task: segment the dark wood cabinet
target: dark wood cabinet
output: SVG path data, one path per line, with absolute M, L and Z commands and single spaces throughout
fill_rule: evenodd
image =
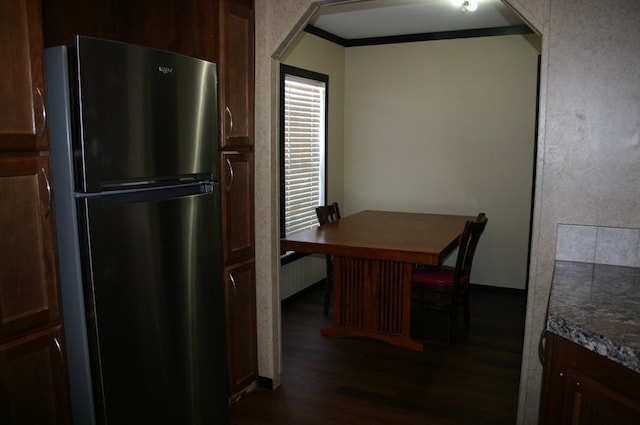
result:
M 223 252 L 226 265 L 231 265 L 240 261 L 253 258 L 255 253 L 254 240 L 254 158 L 253 152 L 228 151 L 221 151 L 221 175 L 223 238 Z
M 0 210 L 0 250 L 1 254 L 0 259 L 0 338 L 5 340 L 16 335 L 56 323 L 60 320 L 59 297 L 55 250 L 55 225 L 52 210 L 52 195 L 49 180 L 51 175 L 48 157 L 35 154 L 16 155 L 0 156 L 0 198 L 3 204 Z
M 30 334 L 25 337 L 0 345 L 0 424 L 26 424 L 41 425 L 70 423 L 66 382 L 66 371 L 62 348 L 63 340 L 61 326 L 55 326 Z
M 254 0 L 219 0 L 220 37 L 218 65 L 219 74 L 220 154 L 222 197 L 223 254 L 227 279 L 235 282 L 235 291 L 231 292 L 227 281 L 226 294 L 227 340 L 228 346 L 230 393 L 232 401 L 255 386 L 258 378 L 256 335 L 255 265 L 254 168 Z
M 245 392 L 255 387 L 257 379 L 256 310 L 254 260 L 255 251 L 254 244 L 254 179 L 253 174 L 254 152 L 222 151 L 221 156 L 222 215 L 223 253 L 225 264 L 225 298 L 227 325 L 227 335 L 230 395 L 233 401 Z
M 227 329 L 229 385 L 230 385 L 232 399 L 239 397 L 244 391 L 252 389 L 255 385 L 257 378 L 257 366 L 256 309 L 249 306 L 255 306 L 255 268 L 253 260 L 249 260 L 225 268 L 225 297 L 227 316 Z
M 218 36 L 218 0 L 188 0 L 159 2 L 155 0 L 44 0 L 45 37 L 47 47 L 71 44 L 73 35 L 77 34 L 125 42 L 174 52 L 215 62 L 217 58 Z
M 546 362 L 544 370 L 539 424 L 622 425 L 640 424 L 640 395 L 637 390 L 640 386 L 640 374 L 555 334 L 549 334 L 546 339 Z
M 44 87 L 44 43 L 42 33 L 41 0 L 11 0 L 0 2 L 0 53 L 4 59 L 0 63 L 0 217 L 0 327 L 0 424 L 69 424 L 68 386 L 66 374 L 57 264 L 54 215 L 46 116 L 46 95 Z
M 219 61 L 220 97 L 219 109 L 221 128 L 221 144 L 222 148 L 241 149 L 252 149 L 254 142 L 254 9 L 253 0 L 220 0 L 220 35 Z
M 47 148 L 44 79 L 44 64 L 41 9 L 40 0 L 2 0 L 0 4 L 0 66 L 0 151 L 42 150 Z

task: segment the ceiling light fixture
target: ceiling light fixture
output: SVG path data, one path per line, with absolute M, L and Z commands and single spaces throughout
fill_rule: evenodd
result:
M 476 11 L 478 7 L 478 4 L 476 0 L 464 0 L 461 4 L 461 10 L 464 12 L 470 11 L 471 12 Z

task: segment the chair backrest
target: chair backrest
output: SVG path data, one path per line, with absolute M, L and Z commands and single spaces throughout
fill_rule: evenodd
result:
M 472 264 L 476 248 L 479 240 L 486 226 L 488 220 L 484 213 L 480 213 L 474 221 L 467 221 L 463 233 L 460 238 L 459 248 L 458 253 L 455 270 L 455 281 L 460 283 L 460 277 L 469 276 L 471 272 Z
M 339 203 L 335 202 L 324 206 L 320 206 L 315 209 L 318 220 L 320 225 L 332 222 L 340 219 L 340 213 L 338 204 Z

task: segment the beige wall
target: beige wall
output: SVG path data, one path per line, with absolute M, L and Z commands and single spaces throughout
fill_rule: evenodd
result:
M 540 129 L 536 212 L 529 296 L 527 308 L 527 321 L 519 407 L 523 421 L 536 416 L 541 368 L 536 353 L 539 336 L 543 326 L 554 263 L 558 224 L 574 224 L 613 227 L 640 228 L 640 87 L 640 27 L 636 24 L 640 18 L 640 9 L 634 0 L 611 0 L 605 6 L 599 0 L 550 0 L 548 6 L 548 16 L 544 20 L 542 120 Z
M 346 55 L 345 128 L 345 213 L 371 209 L 474 215 L 482 211 L 487 213 L 489 222 L 475 260 L 472 279 L 474 283 L 524 289 L 526 281 L 535 138 L 535 119 L 538 47 L 536 36 L 508 36 L 446 40 L 348 48 Z
M 281 62 L 329 75 L 329 200 L 340 202 L 344 213 L 373 209 L 462 214 L 472 215 L 484 210 L 491 220 L 475 262 L 473 282 L 522 289 L 526 286 L 526 275 L 534 146 L 537 61 L 540 45 L 539 36 L 521 35 L 346 48 L 302 32 L 288 50 Z M 343 189 L 349 194 L 343 198 Z
M 640 11 L 634 0 L 609 0 L 604 8 L 601 0 L 506 0 L 543 35 L 539 133 L 533 233 L 525 342 L 523 355 L 518 424 L 536 424 L 542 368 L 537 359 L 538 338 L 543 327 L 555 256 L 556 227 L 560 223 L 639 228 L 640 170 L 640 42 Z M 273 379 L 275 385 L 279 385 L 281 369 L 280 357 L 279 266 L 277 184 L 277 60 L 296 34 L 302 29 L 317 6 L 332 1 L 314 2 L 310 0 L 256 0 L 256 266 L 257 276 L 259 364 L 261 376 Z

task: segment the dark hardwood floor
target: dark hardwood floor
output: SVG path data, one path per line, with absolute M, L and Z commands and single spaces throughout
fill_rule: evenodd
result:
M 316 287 L 291 302 L 285 302 L 282 313 L 283 339 L 283 368 L 282 385 L 274 391 L 259 389 L 234 404 L 231 410 L 231 425 L 258 424 L 395 424 L 516 424 L 516 419 L 526 300 L 525 292 L 479 287 L 471 293 L 471 329 L 467 335 L 461 329 L 456 346 L 449 344 L 447 313 L 434 312 L 414 328 L 414 332 L 426 341 L 424 352 L 414 352 L 367 339 L 323 337 L 318 329 L 330 321 L 322 315 L 323 287 Z

